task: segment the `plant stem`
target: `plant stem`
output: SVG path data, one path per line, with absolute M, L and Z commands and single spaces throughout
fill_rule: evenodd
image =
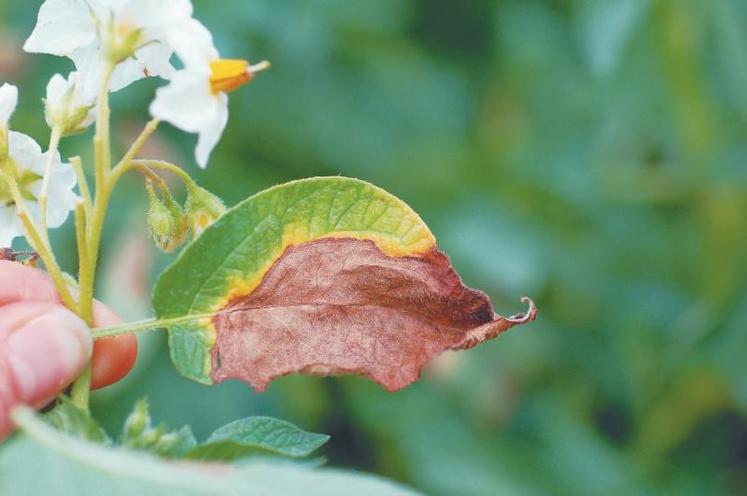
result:
M 18 210 L 18 215 L 23 225 L 27 235 L 27 238 L 33 249 L 37 252 L 44 263 L 63 302 L 70 310 L 75 310 L 75 302 L 69 290 L 68 285 L 63 273 L 52 252 L 44 242 L 43 238 L 30 216 L 24 199 L 18 187 L 15 177 L 11 174 L 0 169 L 0 179 L 4 180 L 8 186 L 14 201 Z
M 112 171 L 110 178 L 112 186 L 129 170 L 133 163 L 138 161 L 134 160 L 135 158 L 149 138 L 157 128 L 160 123 L 158 119 L 154 118 L 150 121 L 149 121 L 126 153 Z
M 48 209 L 48 199 L 50 177 L 52 173 L 52 167 L 54 158 L 57 154 L 58 149 L 61 136 L 61 131 L 59 127 L 54 127 L 51 132 L 49 147 L 48 147 L 44 173 L 41 190 L 38 200 L 40 211 L 40 229 L 43 240 L 49 249 L 50 247 L 47 221 Z
M 88 411 L 90 408 L 90 392 L 92 377 L 92 366 L 90 362 L 73 384 L 70 393 L 71 402 L 79 408 Z
M 79 266 L 79 271 L 78 280 L 88 280 L 89 276 L 86 271 L 90 269 L 90 264 L 89 260 L 88 247 L 86 240 L 86 212 L 83 202 L 77 202 L 75 209 L 75 223 L 78 254 Z M 83 303 L 84 299 L 80 297 L 78 311 L 80 316 L 87 311 Z
M 68 283 L 53 254 L 48 248 L 41 235 L 37 230 L 27 211 L 19 209 L 18 215 L 23 224 L 27 234 L 27 238 L 33 249 L 37 252 L 44 263 L 60 296 L 64 305 L 69 309 L 73 311 L 77 311 L 77 306 L 75 301 L 72 296 L 68 287 Z
M 92 331 L 94 339 L 98 339 L 128 334 L 134 334 L 158 329 L 201 320 L 214 318 L 215 314 L 210 313 L 204 314 L 196 314 L 167 319 L 149 319 L 131 323 L 108 327 L 97 328 Z
M 70 159 L 70 162 L 76 174 L 78 184 L 82 198 L 84 202 L 85 211 L 87 216 L 91 216 L 93 207 L 93 204 L 87 179 L 85 174 L 80 156 L 75 156 Z
M 93 327 L 93 305 L 95 278 L 103 226 L 111 194 L 109 179 L 111 167 L 110 119 L 109 96 L 109 84 L 116 64 L 102 60 L 106 67 L 97 103 L 97 118 L 94 142 L 96 195 L 91 215 L 87 216 L 85 228 L 78 226 L 77 232 L 84 233 L 85 241 L 78 243 L 79 247 L 85 245 L 85 250 L 79 250 L 79 275 L 80 297 L 78 308 L 81 318 Z M 76 406 L 87 411 L 89 406 L 92 370 L 90 363 L 73 385 L 71 399 Z
M 162 160 L 133 160 L 131 165 L 135 168 L 159 169 L 168 171 L 173 173 L 179 177 L 184 183 L 188 188 L 190 185 L 194 185 L 194 181 L 188 173 L 178 166 Z

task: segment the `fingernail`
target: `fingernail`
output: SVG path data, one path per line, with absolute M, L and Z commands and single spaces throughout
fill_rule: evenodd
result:
M 30 321 L 15 331 L 7 340 L 7 348 L 19 398 L 23 402 L 37 407 L 40 402 L 49 400 L 71 383 L 84 367 L 91 355 L 92 345 L 90 334 L 84 322 L 69 311 L 62 309 L 55 309 Z

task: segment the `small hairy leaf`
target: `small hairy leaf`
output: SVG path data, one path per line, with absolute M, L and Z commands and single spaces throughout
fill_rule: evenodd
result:
M 280 455 L 294 458 L 307 456 L 323 445 L 329 440 L 329 436 L 304 431 L 292 424 L 284 421 L 268 417 L 252 417 L 233 422 L 218 429 L 203 443 L 186 453 L 186 457 L 192 459 L 230 461 L 254 455 Z
M 129 450 L 106 447 L 69 436 L 58 431 L 43 422 L 29 409 L 17 409 L 13 416 L 23 434 L 12 440 L 0 450 L 0 495 L 26 496 L 74 494 L 78 496 L 138 496 L 147 495 L 170 496 L 232 496 L 255 495 L 294 496 L 302 494 L 308 496 L 415 496 L 417 493 L 380 478 L 345 471 L 305 466 L 297 463 L 258 459 L 248 460 L 239 465 L 207 464 L 161 460 L 146 453 L 135 453 Z
M 76 406 L 65 396 L 61 396 L 58 401 L 57 405 L 50 411 L 43 416 L 46 422 L 63 432 L 77 438 L 102 444 L 110 444 L 111 441 L 107 434 L 98 422 L 91 417 L 90 413 L 81 409 Z
M 150 452 L 158 456 L 169 458 L 181 457 L 197 444 L 190 427 L 186 426 L 179 430 L 170 432 L 165 424 L 153 427 L 149 411 L 148 402 L 144 399 L 140 399 L 135 405 L 131 413 L 126 420 L 120 438 L 120 444 L 125 447 Z
M 518 324 L 535 319 L 536 310 L 530 300 L 529 312 L 508 318 L 495 314 L 486 294 L 466 287 L 420 217 L 399 199 L 363 181 L 340 177 L 307 179 L 269 188 L 236 206 L 206 230 L 161 277 L 154 292 L 154 306 L 160 319 L 179 319 L 181 323 L 169 326 L 171 357 L 182 375 L 209 384 L 233 378 L 242 379 L 261 392 L 276 377 L 298 372 L 317 375 L 357 374 L 369 377 L 390 391 L 401 389 L 418 378 L 423 365 L 446 350 L 468 349 Z

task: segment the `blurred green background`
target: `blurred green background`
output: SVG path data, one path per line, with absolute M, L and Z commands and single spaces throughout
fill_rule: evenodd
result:
M 205 173 L 193 167 L 194 137 L 164 126 L 146 153 L 184 164 L 202 184 L 232 204 L 269 185 L 305 176 L 343 174 L 369 180 L 399 196 L 420 212 L 469 284 L 489 291 L 500 314 L 518 312 L 520 295 L 533 295 L 541 310 L 538 321 L 469 352 L 447 355 L 427 370 L 423 380 L 400 393 L 389 394 L 361 379 L 284 378 L 260 396 L 238 382 L 209 388 L 181 379 L 170 367 L 162 334 L 144 338 L 137 370 L 124 383 L 95 395 L 96 414 L 115 431 L 135 398 L 148 395 L 156 418 L 175 426 L 191 423 L 200 437 L 227 421 L 257 413 L 277 416 L 334 436 L 326 451 L 331 463 L 386 475 L 434 495 L 747 494 L 747 3 L 742 0 L 318 0 L 196 0 L 196 16 L 209 25 L 224 56 L 271 60 L 274 68 L 232 96 L 230 124 Z M 141 184 L 133 176 L 117 194 L 107 235 L 99 295 L 130 319 L 146 317 L 152 278 L 170 261 L 147 242 L 142 226 L 146 204 Z M 51 73 L 71 68 L 63 59 L 25 55 L 19 47 L 33 26 L 37 1 L 0 0 L 0 78 L 22 86 L 22 102 L 13 126 L 46 142 L 39 98 Z M 144 81 L 113 96 L 117 143 L 125 148 L 147 119 L 147 106 L 159 81 Z M 65 142 L 63 152 L 88 156 L 89 134 Z M 66 267 L 74 269 L 71 228 L 57 232 L 57 245 L 71 254 Z

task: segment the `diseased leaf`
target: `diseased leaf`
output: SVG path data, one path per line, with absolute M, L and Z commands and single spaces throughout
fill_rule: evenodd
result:
M 252 459 L 236 465 L 162 460 L 147 454 L 119 448 L 106 447 L 65 435 L 44 423 L 29 409 L 17 409 L 13 416 L 23 434 L 15 437 L 0 452 L 0 494 L 18 496 L 73 494 L 77 496 L 136 496 L 147 495 L 170 496 L 233 496 L 256 495 L 293 496 L 301 494 L 311 496 L 413 496 L 417 493 L 381 478 L 339 470 L 312 467 L 305 464 L 258 459 Z
M 188 377 L 208 384 L 232 378 L 242 379 L 261 392 L 274 378 L 293 373 L 321 375 L 357 374 L 369 377 L 392 392 L 416 380 L 423 365 L 446 350 L 470 348 L 514 326 L 535 319 L 536 310 L 530 300 L 529 312 L 506 318 L 495 314 L 486 294 L 465 287 L 446 255 L 439 251 L 433 236 L 418 215 L 399 199 L 365 182 L 349 178 L 333 177 L 297 181 L 265 190 L 233 208 L 190 245 L 158 281 L 153 302 L 160 319 L 195 317 L 193 321 L 169 327 L 171 354 L 177 368 Z
M 150 452 L 160 457 L 171 458 L 180 457 L 193 448 L 197 443 L 190 427 L 186 426 L 179 430 L 170 432 L 165 424 L 153 427 L 149 411 L 148 402 L 144 399 L 140 399 L 135 405 L 132 412 L 125 421 L 120 438 L 120 443 L 123 447 Z
M 65 396 L 59 397 L 57 405 L 50 411 L 44 415 L 45 421 L 59 430 L 74 437 L 85 440 L 101 444 L 110 444 L 111 441 L 107 434 L 98 422 L 91 417 L 90 413 L 81 409 L 76 406 Z
M 329 440 L 329 436 L 307 432 L 300 429 L 291 423 L 268 417 L 252 417 L 233 422 L 218 429 L 203 443 L 186 453 L 186 458 L 201 460 L 214 460 L 229 461 L 256 455 L 279 455 L 296 458 L 307 456 L 323 445 Z

